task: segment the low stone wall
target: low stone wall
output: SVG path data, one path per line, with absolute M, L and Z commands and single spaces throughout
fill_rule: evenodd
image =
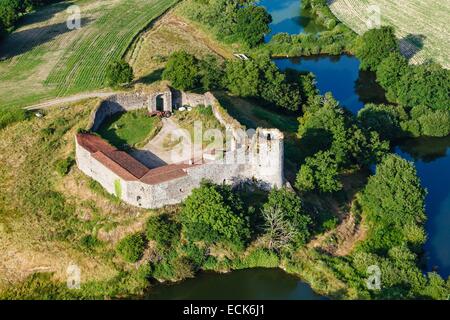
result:
M 87 129 L 93 131 L 97 131 L 105 119 L 117 113 L 147 108 L 148 104 L 149 96 L 146 94 L 137 92 L 135 93 L 126 93 L 114 95 L 110 97 L 106 100 L 102 101 L 98 107 L 94 112 L 91 121 L 91 126 Z

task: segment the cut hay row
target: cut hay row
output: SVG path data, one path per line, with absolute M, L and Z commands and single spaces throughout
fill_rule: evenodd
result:
M 432 0 L 399 0 L 395 1 L 387 0 L 329 0 L 329 5 L 334 14 L 342 21 L 360 35 L 368 30 L 367 22 L 369 18 L 370 13 L 368 9 L 370 5 L 377 5 L 380 9 L 382 25 L 391 25 L 395 27 L 397 35 L 400 41 L 400 47 L 403 53 L 414 63 L 422 63 L 428 60 L 432 60 L 439 63 L 445 67 L 450 69 L 450 28 L 448 28 L 448 22 L 450 18 L 450 2 L 446 1 Z
M 30 22 L 25 21 L 24 25 L 7 38 L 0 46 L 0 57 L 8 57 L 5 61 L 0 62 L 0 106 L 8 106 L 12 105 L 23 106 L 35 103 L 47 99 L 81 92 L 97 90 L 104 86 L 106 66 L 112 61 L 122 57 L 137 35 L 153 20 L 158 17 L 179 0 L 119 0 L 85 1 L 66 2 L 48 7 L 29 17 Z M 82 25 L 81 30 L 70 30 L 65 26 L 68 15 L 66 8 L 73 2 L 81 7 Z

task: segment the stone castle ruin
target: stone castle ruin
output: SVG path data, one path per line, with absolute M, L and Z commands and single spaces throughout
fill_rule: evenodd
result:
M 245 132 L 245 128 L 222 108 L 216 98 L 210 92 L 203 95 L 180 92 L 167 87 L 158 90 L 143 90 L 131 93 L 116 94 L 101 102 L 94 112 L 87 132 L 76 134 L 76 160 L 79 169 L 98 182 L 110 193 L 115 195 L 127 203 L 144 208 L 157 208 L 182 202 L 204 179 L 219 184 L 225 183 L 235 186 L 245 182 L 252 182 L 265 189 L 284 186 L 284 135 L 277 129 L 256 129 L 250 137 Z M 226 130 L 230 142 L 224 150 L 220 150 L 221 156 L 212 157 L 206 153 L 183 163 L 170 163 L 154 167 L 148 167 L 129 154 L 112 146 L 95 133 L 106 118 L 116 113 L 145 108 L 150 111 L 172 111 L 174 107 L 199 105 L 211 106 L 214 115 Z

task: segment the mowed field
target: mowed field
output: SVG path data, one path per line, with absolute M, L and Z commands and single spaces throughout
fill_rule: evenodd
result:
M 123 56 L 137 35 L 154 20 L 179 1 L 177 0 L 105 0 L 100 1 L 83 0 L 79 1 L 67 1 L 49 6 L 29 16 L 23 21 L 22 26 L 0 43 L 0 107 L 9 106 L 24 106 L 55 97 L 59 97 L 81 92 L 97 90 L 103 87 L 106 68 L 109 62 Z M 81 8 L 82 29 L 68 29 L 66 22 L 70 15 L 66 10 L 73 3 Z
M 369 10 L 369 5 L 376 5 L 380 7 L 382 25 L 391 25 L 395 27 L 402 51 L 414 63 L 422 63 L 430 59 L 439 63 L 446 68 L 450 68 L 450 1 L 433 0 L 329 0 L 329 5 L 334 14 L 343 22 L 359 34 L 363 33 L 368 29 L 367 22 L 371 14 Z

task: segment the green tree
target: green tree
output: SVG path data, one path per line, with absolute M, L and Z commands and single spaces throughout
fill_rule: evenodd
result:
M 199 76 L 200 80 L 203 90 L 207 91 L 215 89 L 219 89 L 221 88 L 224 75 L 223 67 L 216 57 L 212 55 L 207 55 L 204 59 L 199 62 Z
M 376 69 L 377 82 L 387 91 L 386 96 L 391 100 L 396 101 L 397 94 L 397 85 L 401 79 L 404 73 L 408 67 L 408 62 L 406 58 L 399 52 L 395 51 L 390 53 L 387 57 L 380 62 Z
M 338 165 L 332 152 L 328 151 L 319 151 L 312 157 L 308 157 L 305 164 L 303 164 L 296 178 L 296 187 L 302 191 L 307 191 L 318 190 L 325 193 L 338 191 L 342 189 L 342 184 L 339 180 L 338 171 Z M 302 169 L 305 165 L 307 168 Z
M 263 7 L 251 4 L 241 8 L 237 11 L 236 18 L 236 25 L 235 27 L 236 33 L 240 39 L 244 41 L 249 47 L 254 47 L 263 42 L 264 36 L 270 32 L 268 25 L 272 22 L 272 18 Z
M 173 86 L 178 89 L 183 90 L 191 90 L 197 88 L 199 85 L 199 72 L 198 61 L 195 56 L 188 53 L 184 51 L 180 51 L 172 54 L 169 58 L 163 72 L 163 79 L 170 81 Z
M 426 218 L 425 214 L 424 203 L 426 192 L 422 187 L 413 164 L 396 155 L 387 155 L 377 167 L 376 174 L 370 178 L 360 197 L 360 204 L 370 226 L 370 239 L 366 245 L 372 250 L 386 250 L 395 246 L 403 244 L 411 244 L 417 247 L 421 246 L 425 239 L 422 228 L 424 222 Z
M 258 88 L 259 88 L 261 79 L 260 78 L 259 68 L 255 61 L 253 60 L 244 61 L 240 60 L 232 60 L 227 63 L 226 67 L 225 78 L 225 84 L 227 88 L 232 94 L 237 95 L 243 97 L 254 97 L 258 96 Z
M 116 249 L 117 253 L 126 261 L 132 263 L 137 262 L 141 257 L 145 248 L 145 242 L 141 234 L 133 234 L 125 237 L 117 244 Z
M 281 189 L 273 189 L 270 193 L 267 201 L 263 207 L 263 216 L 270 227 L 268 231 L 273 232 L 277 227 L 274 226 L 282 227 L 278 230 L 282 231 L 277 235 L 284 235 L 280 238 L 276 239 L 277 232 L 272 233 L 274 236 L 272 240 L 282 246 L 285 239 L 287 245 L 290 242 L 296 247 L 302 246 L 306 243 L 310 236 L 309 228 L 311 223 L 310 217 L 304 213 L 301 199 L 293 192 L 284 188 Z M 274 217 L 273 213 L 277 213 Z
M 162 214 L 162 215 L 151 217 L 147 220 L 146 233 L 147 239 L 156 241 L 160 248 L 168 248 L 175 244 L 179 240 L 180 232 L 180 226 L 174 221 L 166 214 Z
M 399 49 L 394 29 L 392 27 L 384 26 L 377 29 L 372 29 L 364 33 L 362 36 L 358 37 L 355 46 L 355 55 L 359 58 L 361 63 L 360 66 L 361 70 L 367 70 L 376 71 L 378 66 L 382 60 L 388 57 L 390 53 L 399 51 Z
M 115 87 L 125 85 L 127 85 L 131 83 L 133 79 L 133 69 L 126 61 L 120 60 L 119 61 L 115 61 L 109 64 L 106 71 L 106 82 L 108 86 Z
M 232 191 L 231 187 L 223 185 L 216 185 L 205 181 L 199 188 L 194 189 L 192 193 L 184 202 L 181 214 L 182 225 L 184 233 L 188 239 L 195 241 L 204 241 L 209 243 L 216 242 L 226 242 L 241 245 L 245 243 L 249 238 L 250 233 L 248 216 L 245 216 L 242 202 L 240 198 Z

